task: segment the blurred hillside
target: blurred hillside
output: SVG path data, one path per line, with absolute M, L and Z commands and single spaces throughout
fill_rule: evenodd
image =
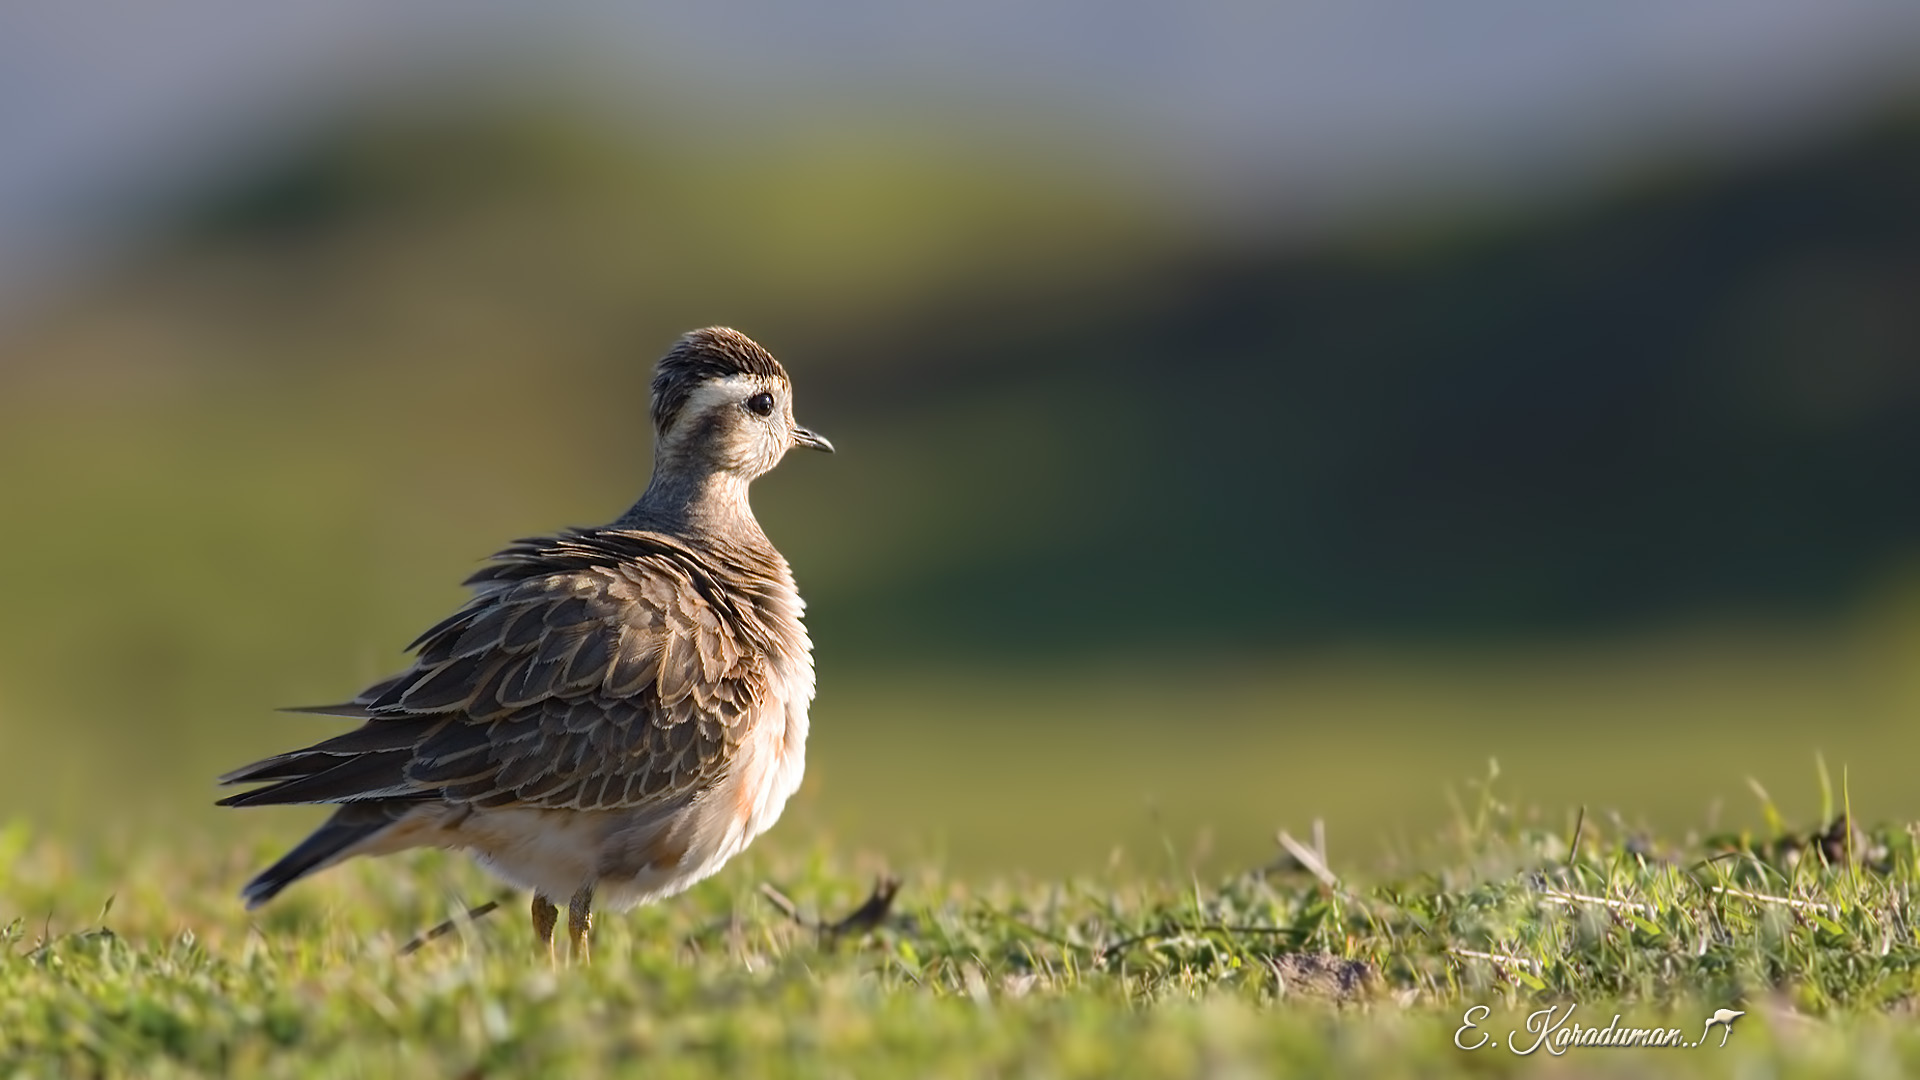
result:
M 577 122 L 523 116 L 348 129 L 195 206 L 143 265 L 8 355 L 8 381 L 46 388 L 107 373 L 211 406 L 286 409 L 289 392 L 342 436 L 377 435 L 366 467 L 467 486 L 482 475 L 546 477 L 500 488 L 469 523 L 480 537 L 610 517 L 643 480 L 645 377 L 663 343 L 692 324 L 734 322 L 768 340 L 799 374 L 802 408 L 851 452 L 764 483 L 759 498 L 807 574 L 831 637 L 897 653 L 1299 641 L 1336 633 L 1417 634 L 1608 627 L 1703 613 L 1806 615 L 1840 611 L 1899 569 L 1920 539 L 1920 505 L 1907 494 L 1920 449 L 1920 123 L 1888 122 L 1803 157 L 1738 168 L 1653 171 L 1601 200 L 1497 215 L 1409 214 L 1317 242 L 1206 240 L 1140 192 L 1107 188 L 1072 160 L 1036 161 L 883 139 L 778 147 L 631 143 Z M 557 482 L 580 492 L 566 503 L 535 490 Z
M 1159 251 L 1109 293 L 1029 297 L 1021 306 L 931 300 L 907 328 L 859 349 L 849 374 L 822 389 L 833 401 L 891 416 L 927 408 L 975 412 L 962 452 L 1019 502 L 979 489 L 942 533 L 949 555 L 838 607 L 835 617 L 887 627 L 867 644 L 918 647 L 1151 646 L 1174 640 L 1305 642 L 1336 634 L 1381 637 L 1624 629 L 1702 615 L 1832 616 L 1911 563 L 1920 537 L 1920 307 L 1920 127 L 1908 117 L 1803 158 L 1740 169 L 1655 171 L 1610 197 L 1547 211 L 1387 224 L 1307 249 Z
M 1860 749 L 1914 718 L 1908 662 L 1789 642 L 1686 668 L 1686 648 L 1576 663 L 1515 652 L 1514 666 L 1289 668 L 1335 642 L 1454 648 L 1708 623 L 1797 625 L 1891 605 L 1920 548 L 1920 313 L 1920 124 L 1906 114 L 1768 161 L 1647 169 L 1601 194 L 1548 206 L 1414 208 L 1322 236 L 1224 235 L 1069 153 L 975 146 L 901 129 L 734 142 L 714 132 L 614 130 L 582 117 L 523 111 L 347 122 L 184 207 L 139 258 L 0 346 L 0 471 L 11 527 L 0 536 L 0 731 L 59 736 L 0 765 L 0 775 L 36 814 L 80 816 L 102 782 L 120 793 L 119 818 L 199 801 L 212 770 L 328 728 L 325 721 L 261 719 L 272 705 L 332 699 L 393 667 L 401 644 L 452 604 L 471 562 L 516 536 L 613 518 L 646 481 L 646 382 L 656 355 L 684 328 L 728 322 L 766 342 L 796 376 L 798 415 L 842 448 L 834 458 L 795 460 L 756 487 L 756 506 L 807 590 L 824 672 L 819 762 L 837 822 L 966 781 L 878 762 L 985 762 L 1040 801 L 984 807 L 957 851 L 994 850 L 1044 803 L 1065 838 L 1114 834 L 1113 806 L 1161 793 L 1177 826 L 1339 808 L 1341 784 L 1290 780 L 1283 795 L 1255 771 L 1313 745 L 1313 761 L 1353 752 L 1339 736 L 1414 732 L 1446 715 L 1450 742 L 1370 751 L 1375 780 L 1419 776 L 1423 798 L 1497 751 L 1550 770 L 1567 747 L 1509 740 L 1578 697 L 1583 723 L 1636 722 L 1708 744 L 1755 720 L 1799 732 L 1813 715 L 1852 717 Z M 1041 790 L 1065 763 L 1090 773 L 1087 733 L 1152 732 L 1184 709 L 1235 735 L 1234 754 L 1178 754 L 1145 736 L 1137 776 L 1100 801 Z M 1758 740 L 1720 764 L 1732 775 L 1811 760 L 1806 742 Z M 951 742 L 969 729 L 1027 749 L 1021 762 Z M 1722 788 L 1665 792 L 1690 815 Z M 1033 667 L 1081 664 L 1072 680 L 1035 679 Z

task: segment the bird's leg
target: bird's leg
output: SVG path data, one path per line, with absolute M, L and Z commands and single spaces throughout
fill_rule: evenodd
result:
M 537 942 L 545 947 L 550 961 L 555 961 L 555 956 L 553 935 L 558 916 L 558 908 L 544 896 L 536 892 L 532 899 L 531 914 L 533 927 Z
M 593 886 L 590 882 L 582 885 L 569 902 L 568 930 L 573 960 L 582 964 L 590 963 L 588 940 L 591 925 Z

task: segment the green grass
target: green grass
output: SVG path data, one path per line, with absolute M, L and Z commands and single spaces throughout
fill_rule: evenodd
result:
M 0 1075 L 498 1076 L 547 1075 L 1476 1075 L 1547 1069 L 1576 1075 L 1897 1075 L 1920 1066 L 1920 1037 L 1905 1022 L 1920 989 L 1920 937 L 1911 911 L 1920 855 L 1908 830 L 1793 830 L 1767 800 L 1765 833 L 1650 839 L 1588 816 L 1571 834 L 1509 804 L 1494 781 L 1469 785 L 1451 822 L 1413 850 L 1361 867 L 1332 862 L 1323 878 L 1292 856 L 1208 878 L 1117 863 L 1103 873 L 1065 880 L 957 876 L 930 865 L 893 867 L 905 880 L 890 917 L 876 929 L 829 939 L 807 924 L 854 909 L 883 868 L 870 858 L 759 849 L 682 898 L 600 921 L 593 966 L 554 968 L 534 954 L 518 903 L 407 953 L 406 941 L 494 888 L 460 860 L 432 855 L 356 864 L 301 887 L 252 917 L 238 909 L 232 890 L 271 844 L 224 847 L 190 837 L 116 849 L 77 849 L 13 824 L 0 837 Z M 1577 1022 L 1677 1028 L 1692 1042 L 1714 1008 L 1745 1010 L 1723 1049 L 1570 1049 L 1563 1057 L 1454 1046 L 1465 1010 L 1487 1005 L 1481 1027 L 1502 1044 L 1539 1009 L 1575 1003 Z M 1846 819 L 1847 790 L 1823 777 L 1823 818 Z M 797 919 L 766 896 L 764 882 L 796 900 Z

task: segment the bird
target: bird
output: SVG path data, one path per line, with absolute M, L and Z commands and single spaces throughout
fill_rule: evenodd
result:
M 1733 1026 L 1734 1021 L 1745 1015 L 1745 1011 L 1738 1011 L 1722 1008 L 1716 1010 L 1714 1014 L 1705 1021 L 1702 1037 L 1695 1045 L 1703 1044 L 1710 1033 L 1711 1028 L 1717 1023 L 1723 1026 L 1723 1037 L 1720 1046 L 1724 1048 Z
M 659 360 L 650 389 L 655 466 L 639 500 L 610 524 L 515 541 L 467 579 L 471 600 L 413 640 L 411 666 L 341 704 L 290 710 L 363 720 L 356 730 L 225 773 L 218 783 L 265 785 L 219 800 L 222 806 L 338 804 L 331 817 L 241 890 L 250 911 L 301 879 L 353 857 L 430 847 L 464 850 L 505 882 L 530 891 L 535 939 L 556 962 L 557 901 L 567 902 L 569 953 L 586 963 L 592 916 L 675 894 L 714 873 L 774 823 L 801 782 L 815 678 L 803 605 L 788 564 L 760 527 L 748 502 L 749 485 L 795 448 L 833 452 L 830 441 L 794 422 L 789 375 L 767 350 L 734 329 L 712 326 L 682 335 Z

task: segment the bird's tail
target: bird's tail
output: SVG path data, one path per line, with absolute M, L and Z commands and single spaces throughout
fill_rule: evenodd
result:
M 331 865 L 349 853 L 351 849 L 393 825 L 404 812 L 405 807 L 397 803 L 380 800 L 344 805 L 322 825 L 285 855 L 250 881 L 240 893 L 249 910 L 258 908 L 300 878 Z

